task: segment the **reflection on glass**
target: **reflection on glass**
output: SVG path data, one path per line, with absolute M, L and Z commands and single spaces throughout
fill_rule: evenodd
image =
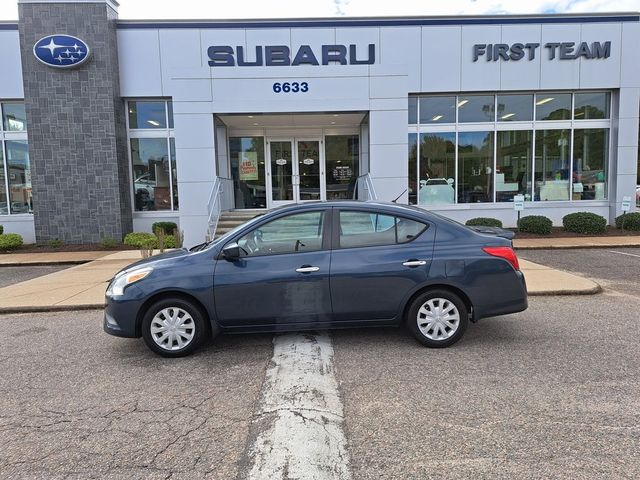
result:
M 493 202 L 493 138 L 494 132 L 484 131 L 486 132 L 469 132 L 459 133 L 458 140 L 459 175 L 458 202 L 463 203 Z
M 0 215 L 5 215 L 9 213 L 7 200 L 7 196 L 5 188 L 5 183 L 6 179 L 5 175 L 4 164 L 3 151 L 2 144 L 0 141 Z
M 134 183 L 134 202 L 136 211 L 167 210 L 171 209 L 169 156 L 168 151 L 168 143 L 166 138 L 146 138 L 142 139 L 131 139 L 131 153 Z
M 420 186 L 418 199 L 420 204 L 455 204 L 455 132 L 437 133 L 421 134 L 419 177 Z
M 574 116 L 574 120 L 597 119 L 602 119 L 609 118 L 609 93 L 599 92 L 594 93 L 575 93 Z
M 5 143 L 7 156 L 7 165 L 9 185 L 9 197 L 11 213 L 16 214 L 33 212 L 32 203 L 32 193 L 30 163 L 29 159 L 28 146 L 26 141 L 8 141 Z
M 571 94 L 565 93 L 549 92 L 551 93 L 538 93 L 536 96 L 536 120 L 565 120 L 570 119 L 571 113 Z
M 170 149 L 171 171 L 171 176 L 173 196 L 173 210 L 179 210 L 178 196 L 177 173 L 177 168 L 175 146 L 175 142 L 174 138 L 170 138 Z
M 408 144 L 409 150 L 408 167 L 409 171 L 408 176 L 408 192 L 409 204 L 417 204 L 417 133 L 408 133 Z
M 409 97 L 408 102 L 408 123 L 411 124 L 416 124 L 417 122 L 417 115 L 418 97 Z
M 352 199 L 359 171 L 359 139 L 358 135 L 333 135 L 325 137 L 326 186 L 326 200 L 347 199 Z
M 4 131 L 27 131 L 27 125 L 24 103 L 19 103 L 3 103 L 2 106 Z
M 270 141 L 270 148 L 271 175 L 272 191 L 272 201 L 289 201 L 294 200 L 292 178 L 293 173 L 292 154 L 292 141 Z
M 168 101 L 167 103 L 168 111 L 168 118 L 169 128 L 172 129 L 174 128 L 173 109 L 173 106 L 172 101 Z
M 299 183 L 299 199 L 303 201 L 306 200 L 321 200 L 320 185 L 320 158 L 319 151 L 320 145 L 319 141 L 297 141 L 297 155 Z
M 497 119 L 499 122 L 526 121 L 533 121 L 533 95 L 514 94 L 512 95 L 498 95 L 497 100 Z
M 455 96 L 433 96 L 431 97 L 420 97 L 420 124 L 447 123 L 455 123 Z
M 562 130 L 536 130 L 535 151 L 535 200 L 549 201 L 564 200 L 569 200 L 569 177 L 570 129 Z
M 457 104 L 458 108 L 458 122 L 495 122 L 494 95 L 469 95 L 467 96 L 459 96 Z
M 576 129 L 574 133 L 573 164 L 573 200 L 603 200 L 607 198 L 606 185 L 606 163 L 608 155 L 608 129 Z
M 235 208 L 266 208 L 266 193 L 264 149 L 264 137 L 229 137 L 230 160 L 232 176 L 234 183 Z
M 129 128 L 134 129 L 144 129 L 167 128 L 166 122 L 165 101 L 128 101 L 129 124 Z
M 531 186 L 532 152 L 532 131 L 498 131 L 497 136 L 497 151 L 495 185 L 497 202 L 512 202 L 514 195 L 522 194 L 528 202 L 532 199 Z

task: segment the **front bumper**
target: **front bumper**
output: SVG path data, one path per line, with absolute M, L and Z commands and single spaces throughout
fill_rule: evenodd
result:
M 140 336 L 137 320 L 139 315 L 140 310 L 144 302 L 144 297 L 142 291 L 135 285 L 131 285 L 125 289 L 124 295 L 116 297 L 105 296 L 106 307 L 104 311 L 103 328 L 105 332 L 112 335 L 121 337 L 134 338 Z

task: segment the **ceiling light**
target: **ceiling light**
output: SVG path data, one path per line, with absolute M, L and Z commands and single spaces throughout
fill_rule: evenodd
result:
M 334 124 L 337 122 L 333 121 L 331 123 L 332 125 L 336 125 Z
M 248 115 L 248 118 L 254 118 L 254 116 L 252 115 Z
M 573 116 L 577 117 L 585 114 L 583 113 L 585 112 L 578 112 L 580 113 L 575 113 L 575 115 Z
M 160 124 L 160 123 L 154 120 L 147 120 L 147 124 L 148 123 L 154 126 L 159 126 Z
M 501 117 L 502 120 L 505 120 L 510 118 L 516 115 L 514 114 L 516 113 L 510 113 L 506 114 L 502 116 Z
M 340 115 L 338 114 L 333 114 L 334 117 L 338 117 Z
M 549 97 L 545 98 L 536 102 L 536 105 L 540 106 L 552 101 L 556 98 L 553 97 Z
M 260 123 L 256 123 L 254 121 L 253 125 L 255 126 L 258 126 L 259 124 Z
M 443 118 L 443 115 L 437 115 L 432 118 L 432 121 L 437 121 Z
M 467 103 L 468 103 L 469 100 L 467 99 L 463 99 L 465 100 L 460 100 L 457 104 L 458 107 L 462 107 L 463 106 Z

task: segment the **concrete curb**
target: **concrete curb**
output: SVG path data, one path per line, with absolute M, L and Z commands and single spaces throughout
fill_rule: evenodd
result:
M 79 260 L 75 261 L 71 260 L 72 261 L 61 261 L 41 262 L 43 261 L 29 262 L 0 263 L 0 267 L 19 267 L 42 266 L 70 266 L 79 265 L 91 262 L 93 260 Z
M 616 245 L 611 244 L 609 245 L 595 244 L 575 245 L 560 245 L 538 246 L 518 246 L 514 245 L 514 250 L 542 250 L 565 249 L 593 249 L 616 248 L 640 248 L 640 243 L 636 244 L 632 244 Z
M 101 310 L 105 308 L 105 304 L 87 304 L 83 305 L 37 306 L 13 307 L 0 307 L 0 314 L 36 313 L 57 312 L 72 311 L 95 310 Z
M 600 294 L 603 290 L 601 286 L 595 282 L 592 282 L 597 285 L 589 289 L 574 290 L 568 289 L 558 290 L 542 291 L 532 292 L 528 292 L 528 296 L 532 297 L 533 296 L 582 296 Z

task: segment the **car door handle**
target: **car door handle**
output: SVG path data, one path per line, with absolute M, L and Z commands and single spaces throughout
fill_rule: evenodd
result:
M 316 266 L 304 265 L 296 269 L 296 272 L 301 273 L 308 273 L 315 272 L 320 270 L 320 268 Z
M 417 260 L 411 259 L 413 260 L 410 260 L 403 262 L 403 266 L 412 267 L 414 267 L 426 265 L 427 262 L 424 260 Z

